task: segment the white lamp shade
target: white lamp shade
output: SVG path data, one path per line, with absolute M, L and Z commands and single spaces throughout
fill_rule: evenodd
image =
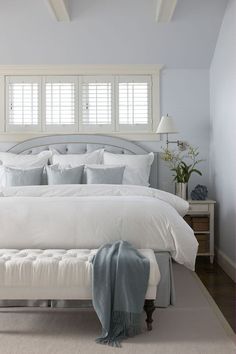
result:
M 162 116 L 161 120 L 158 126 L 156 133 L 159 134 L 167 134 L 178 133 L 178 132 L 175 126 L 173 118 L 167 115 L 168 116 Z

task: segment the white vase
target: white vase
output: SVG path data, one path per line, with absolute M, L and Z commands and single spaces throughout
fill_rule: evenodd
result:
M 188 198 L 188 183 L 175 183 L 175 194 L 183 199 L 187 200 Z

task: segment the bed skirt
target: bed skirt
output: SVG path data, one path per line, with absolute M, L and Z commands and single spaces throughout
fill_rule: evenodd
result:
M 173 272 L 171 255 L 167 252 L 156 252 L 155 254 L 156 258 L 159 268 L 161 276 L 160 282 L 159 283 L 157 287 L 157 298 L 155 302 L 156 307 L 167 307 L 170 305 L 175 305 L 175 290 Z

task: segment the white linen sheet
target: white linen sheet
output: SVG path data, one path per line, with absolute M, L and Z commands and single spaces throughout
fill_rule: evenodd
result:
M 90 249 L 97 248 L 105 243 L 122 239 L 127 241 L 137 248 L 149 248 L 155 251 L 169 251 L 175 260 L 194 271 L 195 260 L 198 244 L 192 230 L 182 218 L 188 207 L 188 203 L 174 195 L 161 191 L 141 186 L 111 185 L 59 185 L 57 186 L 37 186 L 1 188 L 0 197 L 0 248 L 29 249 L 73 249 Z

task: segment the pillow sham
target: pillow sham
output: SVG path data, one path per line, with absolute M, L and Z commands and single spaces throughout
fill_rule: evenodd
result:
M 97 165 L 91 166 L 93 165 L 89 166 L 85 166 L 85 179 L 88 185 L 89 184 L 122 184 L 124 171 L 125 170 L 125 166 L 113 166 Z
M 137 155 L 119 154 L 115 154 L 104 151 L 104 165 L 124 165 L 125 169 L 123 179 L 123 184 L 132 185 L 136 185 L 149 186 L 150 169 L 154 159 L 154 155 L 152 152 L 148 154 L 144 155 Z
M 72 167 L 67 167 L 63 168 L 58 165 L 48 165 L 47 167 L 46 165 L 47 179 L 48 185 L 69 184 L 81 184 L 83 175 L 84 167 L 83 165 L 71 168 Z
M 43 170 L 44 168 L 43 167 L 31 168 L 25 168 L 27 169 L 1 165 L 0 168 L 0 185 L 3 187 L 24 186 L 41 185 L 42 179 Z
M 53 149 L 52 150 L 52 164 L 57 164 L 63 167 L 69 166 L 71 167 L 75 167 L 86 164 L 101 164 L 103 160 L 103 154 L 104 150 L 103 149 L 92 151 L 94 152 L 83 154 L 64 154 L 66 155 L 59 154 L 57 150 Z
M 48 161 L 52 155 L 52 151 L 43 151 L 38 154 L 34 155 L 29 154 L 31 155 L 16 154 L 8 152 L 0 152 L 0 161 L 1 161 L 3 165 L 7 165 L 13 167 L 29 168 L 32 167 L 42 167 L 48 163 Z

